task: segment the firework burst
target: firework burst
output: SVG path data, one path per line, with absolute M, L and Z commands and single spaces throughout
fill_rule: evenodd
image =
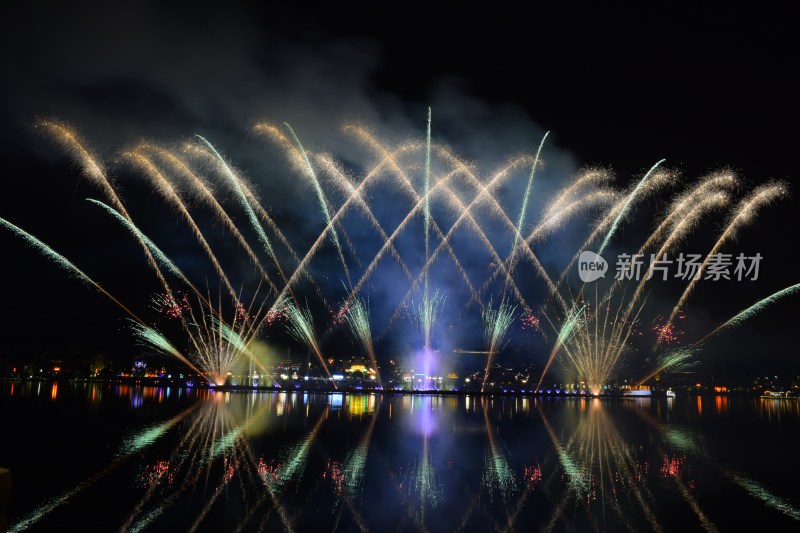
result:
M 325 361 L 314 327 L 313 315 L 307 305 L 304 307 L 299 307 L 293 302 L 286 302 L 283 306 L 288 316 L 288 320 L 286 324 L 287 331 L 299 342 L 305 345 L 316 355 L 328 378 L 336 386 Z
M 203 290 L 136 224 L 111 177 L 109 167 L 92 153 L 72 128 L 54 119 L 37 124 L 67 150 L 78 165 L 82 176 L 101 190 L 106 201 L 88 200 L 131 233 L 162 287 L 152 303 L 159 315 L 178 322 L 185 337 L 181 342 L 166 338 L 76 265 L 34 236 L 0 217 L 0 227 L 15 234 L 74 277 L 104 294 L 132 319 L 134 336 L 150 347 L 171 355 L 219 385 L 242 357 L 253 357 L 248 348 L 264 327 L 282 323 L 293 338 L 313 352 L 331 380 L 323 352 L 324 335 L 318 335 L 308 302 L 301 306 L 295 292 L 313 289 L 320 300 L 313 307 L 332 309 L 313 275 L 312 262 L 326 243 L 332 243 L 346 284 L 347 298 L 331 317 L 332 327 L 347 325 L 377 372 L 379 356 L 375 353 L 367 287 L 387 252 L 401 269 L 402 297 L 384 331 L 404 312 L 417 328 L 424 344 L 426 375 L 445 301 L 433 278 L 444 257 L 453 276 L 446 281 L 470 296 L 462 311 L 479 306 L 488 357 L 482 391 L 494 359 L 506 345 L 511 325 L 518 317 L 523 331 L 552 332 L 552 347 L 538 386 L 556 360 L 567 372 L 597 388 L 607 383 L 625 360 L 636 352 L 633 341 L 649 331 L 658 338 L 652 356 L 655 373 L 683 366 L 695 358 L 701 345 L 717 332 L 738 326 L 779 299 L 798 293 L 798 285 L 790 286 L 748 307 L 689 347 L 683 347 L 682 311 L 713 257 L 754 221 L 761 208 L 789 194 L 783 183 L 768 183 L 749 191 L 731 210 L 740 181 L 730 170 L 706 175 L 673 196 L 661 193 L 677 183 L 677 174 L 656 164 L 627 187 L 615 188 L 609 170 L 584 169 L 541 206 L 534 206 L 533 184 L 545 162 L 544 135 L 535 153 L 512 157 L 493 174 L 481 177 L 477 164 L 468 163 L 432 139 L 432 112 L 428 110 L 424 138 L 389 146 L 361 126 L 344 127 L 376 158 L 360 180 L 331 155 L 307 151 L 291 127 L 258 123 L 253 130 L 274 140 L 286 153 L 294 170 L 311 185 L 310 204 L 318 207 L 324 227 L 304 254 L 298 254 L 256 195 L 255 187 L 203 136 L 183 145 L 180 153 L 156 144 L 142 143 L 122 154 L 148 182 L 164 205 L 179 216 L 210 268 L 218 292 Z M 571 287 L 566 279 L 584 249 L 608 250 L 645 201 L 657 201 L 661 195 L 665 209 L 637 251 L 664 260 L 714 213 L 731 209 L 725 225 L 695 277 L 690 278 L 670 313 L 654 309 L 649 280 L 657 277 L 652 264 L 636 282 L 623 277 L 589 286 Z M 591 220 L 582 246 L 556 278 L 547 271 L 537 255 L 542 242 L 580 214 Z M 203 233 L 200 222 L 210 213 L 245 253 L 245 261 L 257 270 L 258 288 L 234 290 L 232 274 L 223 268 L 220 251 L 211 247 L 217 240 Z M 362 254 L 347 234 L 347 214 L 357 208 L 381 240 L 377 253 Z M 374 188 L 382 180 L 404 197 L 398 224 L 393 229 L 377 218 Z M 457 244 L 465 231 L 483 255 L 480 264 L 492 264 L 479 280 L 467 273 L 465 252 Z M 546 302 L 527 302 L 533 291 L 513 275 L 524 262 L 548 291 Z M 503 206 L 502 188 L 513 178 L 525 179 L 521 205 Z M 424 263 L 416 272 L 400 241 L 407 233 L 417 251 L 424 245 Z M 499 305 L 484 307 L 485 295 L 498 287 L 497 278 L 503 286 Z M 236 223 L 237 212 L 245 220 L 253 245 Z M 356 268 L 364 268 L 353 280 L 344 253 Z M 407 229 L 421 218 L 424 235 Z M 219 184 L 233 195 L 228 200 L 214 188 Z M 501 228 L 502 246 L 497 245 L 495 226 Z M 461 322 L 462 316 L 446 318 L 451 325 Z M 450 222 L 437 216 L 446 209 Z
M 377 380 L 380 386 L 383 387 L 378 368 L 370 326 L 369 307 L 369 303 L 357 298 L 352 306 L 348 307 L 348 311 L 344 315 L 344 319 L 348 325 L 353 335 L 357 339 L 368 356 L 375 371 Z
M 489 303 L 482 314 L 482 319 L 484 334 L 484 340 L 487 352 L 487 363 L 482 384 L 481 391 L 485 389 L 486 383 L 491 365 L 496 354 L 502 350 L 506 335 L 511 325 L 517 316 L 516 307 L 511 305 L 503 299 L 496 309 L 494 308 L 490 299 Z

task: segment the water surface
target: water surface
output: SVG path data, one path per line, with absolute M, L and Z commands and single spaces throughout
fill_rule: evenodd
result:
M 310 530 L 318 531 L 585 530 L 729 530 L 757 524 L 796 531 L 800 525 L 800 485 L 796 481 L 797 447 L 800 435 L 800 402 L 724 396 L 689 396 L 668 400 L 539 399 L 519 397 L 480 397 L 221 392 L 105 384 L 2 382 L 0 386 L 0 407 L 5 423 L 0 446 L 0 465 L 12 468 L 14 485 L 7 516 L 12 530 L 243 531 Z

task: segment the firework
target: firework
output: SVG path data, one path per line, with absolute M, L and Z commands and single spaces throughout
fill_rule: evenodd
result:
M 342 264 L 343 269 L 348 281 L 348 285 L 352 286 L 349 273 L 337 232 L 332 222 L 328 206 L 328 202 L 323 191 L 315 171 L 300 141 L 291 127 L 288 123 L 284 123 L 302 156 L 305 168 L 309 177 L 311 178 L 320 208 L 324 215 L 326 223 L 330 229 L 331 236 Z
M 51 120 L 44 120 L 39 122 L 39 127 L 44 128 L 69 152 L 73 155 L 81 167 L 84 175 L 94 184 L 100 187 L 123 218 L 132 224 L 134 224 L 124 205 L 107 174 L 103 165 L 86 147 L 74 130 L 62 122 Z M 147 260 L 154 271 L 165 290 L 168 290 L 168 285 L 149 249 L 143 241 L 137 240 L 144 252 Z
M 679 342 L 684 333 L 684 331 L 678 329 L 675 322 L 665 322 L 664 317 L 659 316 L 651 328 L 651 331 L 655 333 L 665 344 L 675 344 Z M 676 318 L 682 321 L 685 317 L 684 313 L 679 313 Z
M 232 337 L 223 328 L 231 328 L 220 318 L 222 310 L 211 305 L 209 299 L 203 296 L 180 269 L 146 236 L 132 223 L 112 208 L 96 200 L 89 199 L 90 202 L 103 208 L 133 233 L 163 265 L 187 283 L 197 295 L 200 305 L 210 310 L 213 314 L 202 327 L 192 327 L 186 317 L 187 311 L 190 319 L 194 321 L 194 315 L 184 296 L 179 316 L 194 348 L 194 357 L 199 365 L 193 363 L 170 343 L 163 335 L 147 325 L 87 276 L 81 272 L 84 277 L 129 313 L 136 321 L 133 327 L 134 334 L 148 345 L 177 358 L 199 374 L 211 374 L 216 384 L 224 383 L 225 377 L 243 352 L 227 342 L 220 342 L 223 338 L 229 341 Z M 247 311 L 237 299 L 235 303 L 240 326 L 248 321 L 240 319 L 247 315 Z M 246 330 L 240 327 L 236 335 L 243 335 L 251 338 L 257 334 L 259 326 L 251 327 Z M 174 312 L 175 299 L 170 302 L 161 301 L 171 305 Z M 216 329 L 208 327 L 209 323 L 216 323 Z M 204 372 L 198 369 L 198 365 L 203 368 Z M 70 263 L 64 258 L 65 265 Z
M 180 175 L 186 179 L 199 198 L 209 205 L 217 217 L 231 234 L 235 237 L 237 241 L 261 274 L 263 279 L 267 282 L 271 290 L 277 293 L 277 288 L 255 253 L 225 209 L 213 194 L 208 185 L 179 158 L 171 152 L 159 146 L 146 144 L 142 144 L 137 148 L 137 152 L 145 151 L 155 153 Z
M 346 299 L 332 315 L 332 328 L 346 323 L 377 371 L 372 333 L 376 318 L 369 315 L 367 285 L 387 252 L 402 270 L 400 299 L 384 331 L 411 306 L 410 316 L 423 339 L 426 380 L 445 299 L 433 277 L 444 258 L 453 275 L 447 286 L 457 284 L 470 295 L 461 312 L 466 314 L 473 303 L 480 308 L 487 358 L 482 391 L 492 364 L 506 344 L 512 322 L 519 317 L 522 330 L 552 333 L 552 344 L 539 386 L 554 361 L 598 391 L 635 352 L 633 340 L 650 331 L 657 337 L 652 374 L 691 363 L 704 340 L 726 328 L 735 327 L 780 298 L 798 292 L 794 285 L 750 306 L 689 347 L 681 347 L 685 335 L 677 326 L 679 315 L 714 254 L 733 239 L 764 206 L 787 194 L 785 184 L 771 183 L 752 190 L 731 212 L 725 227 L 698 272 L 679 297 L 671 313 L 652 312 L 656 304 L 648 301 L 649 282 L 655 272 L 653 264 L 634 285 L 623 279 L 595 283 L 593 296 L 585 284 L 574 290 L 565 280 L 581 251 L 593 246 L 600 253 L 606 251 L 640 204 L 676 182 L 676 172 L 662 169 L 660 160 L 639 179 L 620 189 L 613 185 L 609 170 L 583 169 L 543 205 L 538 220 L 533 212 L 533 185 L 542 163 L 545 133 L 535 153 L 512 157 L 493 174 L 480 176 L 479 165 L 466 162 L 447 147 L 433 142 L 432 109 L 428 109 L 424 138 L 390 147 L 360 126 L 345 127 L 376 159 L 359 180 L 331 155 L 308 152 L 289 125 L 256 124 L 255 131 L 270 136 L 285 152 L 295 170 L 314 187 L 308 197 L 318 206 L 323 228 L 303 256 L 297 254 L 244 177 L 203 137 L 185 145 L 181 156 L 157 144 L 140 144 L 122 155 L 152 184 L 166 208 L 175 212 L 194 236 L 194 244 L 207 257 L 220 289 L 202 291 L 171 257 L 137 227 L 102 161 L 94 156 L 71 128 L 55 120 L 38 124 L 62 144 L 79 165 L 83 176 L 103 191 L 107 201 L 88 200 L 124 226 L 143 250 L 162 287 L 152 303 L 161 316 L 178 321 L 186 337 L 182 342 L 169 339 L 130 310 L 74 264 L 35 237 L 1 218 L 0 224 L 36 248 L 62 268 L 110 298 L 134 320 L 134 335 L 142 342 L 189 364 L 219 385 L 242 357 L 253 358 L 248 346 L 267 327 L 283 322 L 293 338 L 313 352 L 330 378 L 323 351 L 325 334 L 319 335 L 308 303 L 301 307 L 295 293 L 308 280 L 320 298 L 312 308 L 333 309 L 313 275 L 312 260 L 329 240 L 333 243 L 346 280 Z M 665 212 L 654 220 L 654 229 L 637 248 L 640 254 L 664 259 L 710 215 L 728 207 L 739 183 L 733 173 L 724 171 L 705 176 L 674 196 L 664 195 Z M 258 272 L 258 288 L 235 291 L 232 274 L 223 268 L 220 251 L 211 247 L 217 240 L 201 231 L 195 198 L 220 221 Z M 539 246 L 569 220 L 601 206 L 599 220 L 590 222 L 584 244 L 556 278 L 538 261 Z M 399 192 L 403 202 L 395 228 L 380 222 L 373 188 L 381 179 Z M 347 235 L 350 209 L 364 216 L 380 239 L 379 249 L 364 256 Z M 463 250 L 456 245 L 465 231 L 492 265 L 480 279 L 468 274 Z M 532 303 L 529 284 L 515 281 L 514 272 L 523 261 L 546 287 L 549 300 Z M 520 205 L 504 207 L 502 187 L 517 174 L 525 186 Z M 424 265 L 413 272 L 405 240 L 409 238 L 418 254 L 424 245 Z M 503 285 L 499 306 L 484 306 L 485 294 L 495 289 L 499 275 Z M 204 174 L 209 172 L 232 192 L 231 200 L 214 191 Z M 226 202 L 244 213 L 248 232 L 240 230 Z M 421 218 L 424 234 L 405 232 L 411 222 Z M 509 253 L 501 257 L 497 227 Z M 440 204 L 450 218 L 439 218 Z M 353 280 L 345 257 L 352 258 Z M 462 315 L 449 321 L 454 325 L 462 321 Z
M 783 289 L 759 301 L 740 312 L 725 322 L 709 333 L 702 339 L 697 344 L 701 343 L 722 330 L 728 328 L 736 327 L 784 297 L 792 295 L 800 292 L 800 284 L 796 284 Z
M 425 349 L 429 350 L 431 346 L 431 340 L 445 301 L 445 295 L 437 289 L 427 299 L 423 301 L 422 305 L 416 306 L 412 303 L 412 312 L 411 317 L 422 337 L 425 344 Z
M 430 253 L 430 184 L 431 162 L 431 129 L 432 111 L 429 106 L 428 110 L 426 130 L 425 159 L 424 192 L 424 227 L 425 257 L 427 265 Z M 424 270 L 424 281 L 423 304 L 425 308 L 429 308 L 429 270 Z M 430 327 L 426 327 L 424 332 L 425 340 L 425 349 L 427 350 L 430 345 Z
M 144 243 L 150 254 L 156 258 L 163 266 L 185 282 L 195 293 L 200 294 L 196 288 L 188 278 L 166 254 L 151 240 L 147 236 L 143 234 L 139 228 L 111 207 L 95 199 L 87 199 L 87 201 L 102 208 L 129 230 L 137 239 Z
M 181 198 L 172 185 L 155 165 L 145 156 L 136 152 L 127 152 L 122 155 L 128 158 L 135 164 L 139 166 L 152 181 L 156 190 L 169 202 L 174 205 L 191 229 L 206 254 L 210 260 L 219 277 L 225 285 L 230 295 L 235 299 L 236 294 L 228 278 L 202 232 Z
M 615 233 L 621 220 L 627 213 L 631 205 L 641 191 L 645 187 L 653 172 L 665 161 L 662 159 L 652 166 L 627 198 L 619 211 L 616 215 L 611 224 L 610 228 L 597 253 L 601 255 Z
M 171 319 L 181 319 L 189 310 L 189 303 L 186 295 L 181 293 L 174 295 L 167 293 L 164 293 L 154 296 L 153 301 L 154 306 L 159 313 Z
M 743 226 L 754 221 L 756 212 L 762 207 L 771 203 L 787 195 L 787 187 L 781 183 L 771 183 L 759 187 L 752 191 L 739 205 L 730 218 L 727 226 L 718 239 L 702 264 L 697 276 L 691 280 L 673 309 L 669 318 L 670 322 L 677 313 L 685 304 L 705 270 L 711 257 L 719 251 L 729 240 L 734 238 Z
M 131 327 L 135 334 L 144 344 L 152 347 L 161 352 L 172 356 L 179 360 L 185 364 L 200 375 L 204 373 L 199 369 L 180 352 L 177 348 L 173 346 L 165 336 L 155 329 L 139 322 L 133 321 Z
M 542 138 L 536 153 L 535 159 L 533 163 L 523 197 L 523 201 L 515 231 L 512 245 L 510 255 L 512 259 L 512 264 L 507 270 L 506 282 L 504 286 L 504 298 L 513 267 L 513 258 L 515 257 L 517 248 L 521 235 L 520 233 L 523 227 L 530 194 L 533 184 L 534 177 L 540 160 L 541 151 L 549 132 L 546 132 Z M 501 302 L 501 309 L 502 307 L 504 302 Z
M 333 380 L 322 353 L 314 328 L 313 316 L 308 306 L 300 308 L 294 302 L 285 302 L 285 310 L 288 315 L 288 321 L 286 325 L 287 331 L 298 341 L 305 345 L 316 355 L 328 378 L 334 385 L 334 389 L 337 386 Z
M 22 238 L 31 245 L 60 267 L 75 276 L 83 282 L 95 288 L 111 300 L 122 309 L 130 316 L 140 324 L 145 324 L 142 320 L 100 285 L 66 258 L 37 238 L 11 223 L 0 217 L 0 224 Z
M 348 127 L 346 131 L 354 131 L 360 139 L 377 152 L 385 159 L 386 163 L 399 178 L 398 183 L 403 190 L 407 192 L 414 204 L 412 208 L 401 222 L 369 264 L 351 292 L 351 297 L 359 294 L 364 285 L 377 267 L 380 260 L 390 248 L 393 241 L 403 230 L 425 204 L 425 197 L 420 195 L 414 187 L 412 182 L 407 173 L 392 152 L 362 128 Z M 435 219 L 431 218 L 429 228 L 444 245 L 457 271 L 470 293 L 476 298 L 477 294 L 462 264 Z M 430 190 L 428 196 L 435 190 L 437 186 L 445 181 L 443 177 Z M 424 270 L 420 275 L 426 275 Z
M 535 315 L 531 309 L 526 308 L 521 315 L 520 320 L 521 325 L 523 330 L 536 331 L 540 329 L 540 322 L 539 318 Z
M 274 323 L 281 322 L 285 322 L 289 320 L 290 316 L 288 310 L 288 306 L 284 304 L 279 306 L 272 306 L 266 314 L 266 324 L 271 327 Z
M 357 298 L 352 306 L 348 308 L 342 307 L 348 311 L 344 314 L 344 318 L 354 336 L 359 342 L 371 361 L 376 373 L 376 378 L 381 388 L 383 387 L 378 368 L 370 326 L 369 307 L 369 303 Z
M 200 140 L 210 151 L 211 155 L 221 168 L 222 174 L 228 179 L 239 199 L 240 204 L 247 214 L 249 220 L 267 254 L 274 262 L 282 278 L 286 284 L 284 290 L 278 298 L 278 301 L 284 293 L 291 290 L 282 269 L 269 238 L 263 228 L 251 204 L 250 198 L 242 181 L 233 171 L 223 158 L 210 142 L 201 136 L 197 136 Z
M 507 333 L 510 327 L 517 315 L 516 310 L 516 306 L 511 306 L 503 299 L 495 310 L 492 305 L 491 299 L 488 305 L 482 314 L 482 320 L 484 332 L 484 340 L 488 354 L 487 359 L 487 363 L 481 389 L 482 393 L 485 388 L 489 373 L 494 357 L 502 348 Z

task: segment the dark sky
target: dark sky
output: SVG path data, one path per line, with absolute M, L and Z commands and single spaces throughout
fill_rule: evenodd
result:
M 292 174 L 281 154 L 250 132 L 254 120 L 289 121 L 309 150 L 332 152 L 359 180 L 369 152 L 340 130 L 346 120 L 366 124 L 390 144 L 423 137 L 427 106 L 433 107 L 433 137 L 487 173 L 515 154 L 534 151 L 544 131 L 552 132 L 544 152 L 548 165 L 537 190 L 545 198 L 582 166 L 613 167 L 619 187 L 627 186 L 660 158 L 682 173 L 684 185 L 721 167 L 735 169 L 745 184 L 738 195 L 773 178 L 786 181 L 795 197 L 799 181 L 795 159 L 798 81 L 798 32 L 788 11 L 741 2 L 708 2 L 666 7 L 534 6 L 521 13 L 512 6 L 452 9 L 443 17 L 402 6 L 367 8 L 354 17 L 335 3 L 325 7 L 220 4 L 210 8 L 187 2 L 166 7 L 150 2 L 71 5 L 13 2 L 6 6 L 2 39 L 6 52 L 1 117 L 4 175 L 0 214 L 56 247 L 134 308 L 146 314 L 154 282 L 134 243 L 83 198 L 101 197 L 57 146 L 33 130 L 36 118 L 53 116 L 70 122 L 108 163 L 142 227 L 202 283 L 216 284 L 185 227 L 134 171 L 118 161 L 119 152 L 144 138 L 172 144 L 202 133 L 245 172 L 297 248 L 305 250 L 323 225 L 311 188 Z M 3 303 L 0 307 L 0 353 L 137 352 L 121 314 L 98 295 L 65 275 L 5 231 L 0 236 Z M 745 286 L 734 283 L 700 288 L 689 305 L 687 335 L 696 337 L 758 299 L 797 281 L 797 200 L 789 198 L 770 207 L 725 251 L 763 254 L 762 279 Z M 796 369 L 797 297 L 780 303 L 743 328 L 726 334 L 708 347 L 705 362 L 751 371 Z M 397 287 L 396 272 L 386 266 L 371 285 L 371 302 L 383 325 L 406 286 Z M 334 304 L 342 297 L 341 270 L 329 245 L 312 268 L 326 294 Z M 553 266 L 577 250 L 588 219 L 567 229 L 541 251 Z M 518 331 L 509 344 L 509 357 L 540 362 L 548 343 Z M 440 286 L 451 290 L 447 322 L 475 330 L 477 310 L 465 318 L 458 314 L 464 302 L 443 265 Z M 652 215 L 665 207 L 667 198 L 641 207 L 621 238 L 633 242 L 655 223 Z M 363 220 L 353 216 L 348 227 L 364 261 L 377 242 Z M 706 251 L 725 219 L 718 214 L 701 227 L 690 251 Z M 525 180 L 524 173 L 503 191 L 503 204 L 514 219 Z M 542 288 L 528 269 L 517 273 L 537 307 L 542 304 Z M 395 337 L 413 335 L 400 325 L 382 347 L 390 354 L 414 344 Z M 206 220 L 221 255 L 241 254 Z M 392 229 L 403 210 L 376 207 L 379 219 Z M 419 257 L 419 240 L 407 237 L 401 250 L 412 264 Z M 345 352 L 349 341 L 339 332 L 326 340 L 329 351 Z M 238 282 L 245 285 L 253 278 L 247 267 L 230 260 Z M 457 336 L 447 346 L 477 347 L 481 337 Z M 479 279 L 489 260 L 476 259 L 469 272 Z M 468 257 L 474 243 L 465 232 L 460 245 Z M 493 241 L 505 238 L 500 230 L 487 229 Z M 283 347 L 288 341 L 276 332 L 269 334 Z M 668 297 L 655 293 L 654 309 Z

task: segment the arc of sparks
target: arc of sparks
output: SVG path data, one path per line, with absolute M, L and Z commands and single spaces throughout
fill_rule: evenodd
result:
M 502 299 L 497 309 L 493 308 L 491 298 L 488 305 L 482 314 L 482 318 L 486 348 L 488 353 L 486 367 L 480 392 L 484 392 L 492 362 L 495 356 L 500 350 L 506 335 L 511 325 L 516 317 L 516 306 L 512 306 Z
M 321 186 L 318 178 L 302 144 L 292 128 L 288 123 L 284 122 L 284 126 L 287 128 L 301 155 L 307 172 L 312 181 L 320 208 L 324 215 L 326 223 L 331 229 L 330 231 L 332 239 L 337 250 L 346 277 L 348 281 L 348 285 L 352 288 L 349 271 L 344 256 L 336 229 L 332 222 L 327 200 Z
M 299 307 L 293 300 L 286 303 L 286 309 L 290 319 L 287 325 L 288 332 L 298 341 L 306 345 L 309 349 L 313 351 L 332 383 L 335 389 L 338 388 L 330 372 L 322 354 L 314 328 L 313 317 L 308 307 Z
M 171 152 L 155 145 L 143 144 L 136 150 L 146 150 L 154 152 L 165 160 L 180 174 L 186 178 L 193 189 L 211 208 L 217 217 L 235 238 L 269 286 L 271 290 L 277 293 L 277 288 L 257 256 L 225 209 L 219 202 L 204 181 L 179 158 Z
M 729 328 L 734 328 L 740 325 L 766 308 L 783 298 L 800 292 L 800 283 L 799 283 L 780 290 L 750 306 L 738 313 L 706 335 L 694 345 L 699 345 L 722 330 Z
M 93 183 L 101 188 L 119 213 L 132 224 L 132 220 L 101 163 L 89 151 L 74 130 L 62 122 L 50 119 L 40 121 L 38 126 L 44 128 L 51 133 L 58 142 L 73 154 L 75 159 L 83 170 L 84 175 Z M 147 260 L 166 292 L 170 292 L 168 284 L 150 251 L 144 242 L 138 241 L 144 252 Z
M 151 179 L 157 191 L 169 202 L 177 208 L 192 231 L 232 298 L 238 304 L 236 293 L 220 263 L 194 219 L 181 198 L 172 185 L 148 157 L 136 152 L 127 152 L 122 155 L 128 158 L 142 169 L 147 176 Z
M 524 224 L 530 193 L 533 186 L 533 182 L 540 159 L 542 148 L 549 134 L 549 130 L 543 136 L 538 147 L 525 190 L 517 224 L 510 253 L 510 257 L 515 258 L 517 246 L 521 236 L 521 232 Z M 503 296 L 500 300 L 504 300 L 508 284 L 513 268 L 513 259 L 506 271 L 507 273 L 503 291 Z
M 381 379 L 377 361 L 370 327 L 369 304 L 358 297 L 354 303 L 349 306 L 349 310 L 345 315 L 345 319 L 353 334 L 360 343 L 370 359 L 376 373 L 376 379 L 382 389 L 384 387 Z
M 142 320 L 98 283 L 65 257 L 36 237 L 21 228 L 0 217 L 0 225 L 1 225 L 24 240 L 33 247 L 64 270 L 72 274 L 86 284 L 94 288 L 103 294 L 124 311 L 132 318 L 140 324 L 145 324 Z
M 704 272 L 710 260 L 730 239 L 734 238 L 741 227 L 754 219 L 756 211 L 760 208 L 786 195 L 788 190 L 785 185 L 779 182 L 760 186 L 754 190 L 744 199 L 740 203 L 725 229 L 712 248 L 701 265 L 696 276 L 690 282 L 674 307 L 666 323 L 671 323 L 680 310 L 684 307 L 694 288 Z

